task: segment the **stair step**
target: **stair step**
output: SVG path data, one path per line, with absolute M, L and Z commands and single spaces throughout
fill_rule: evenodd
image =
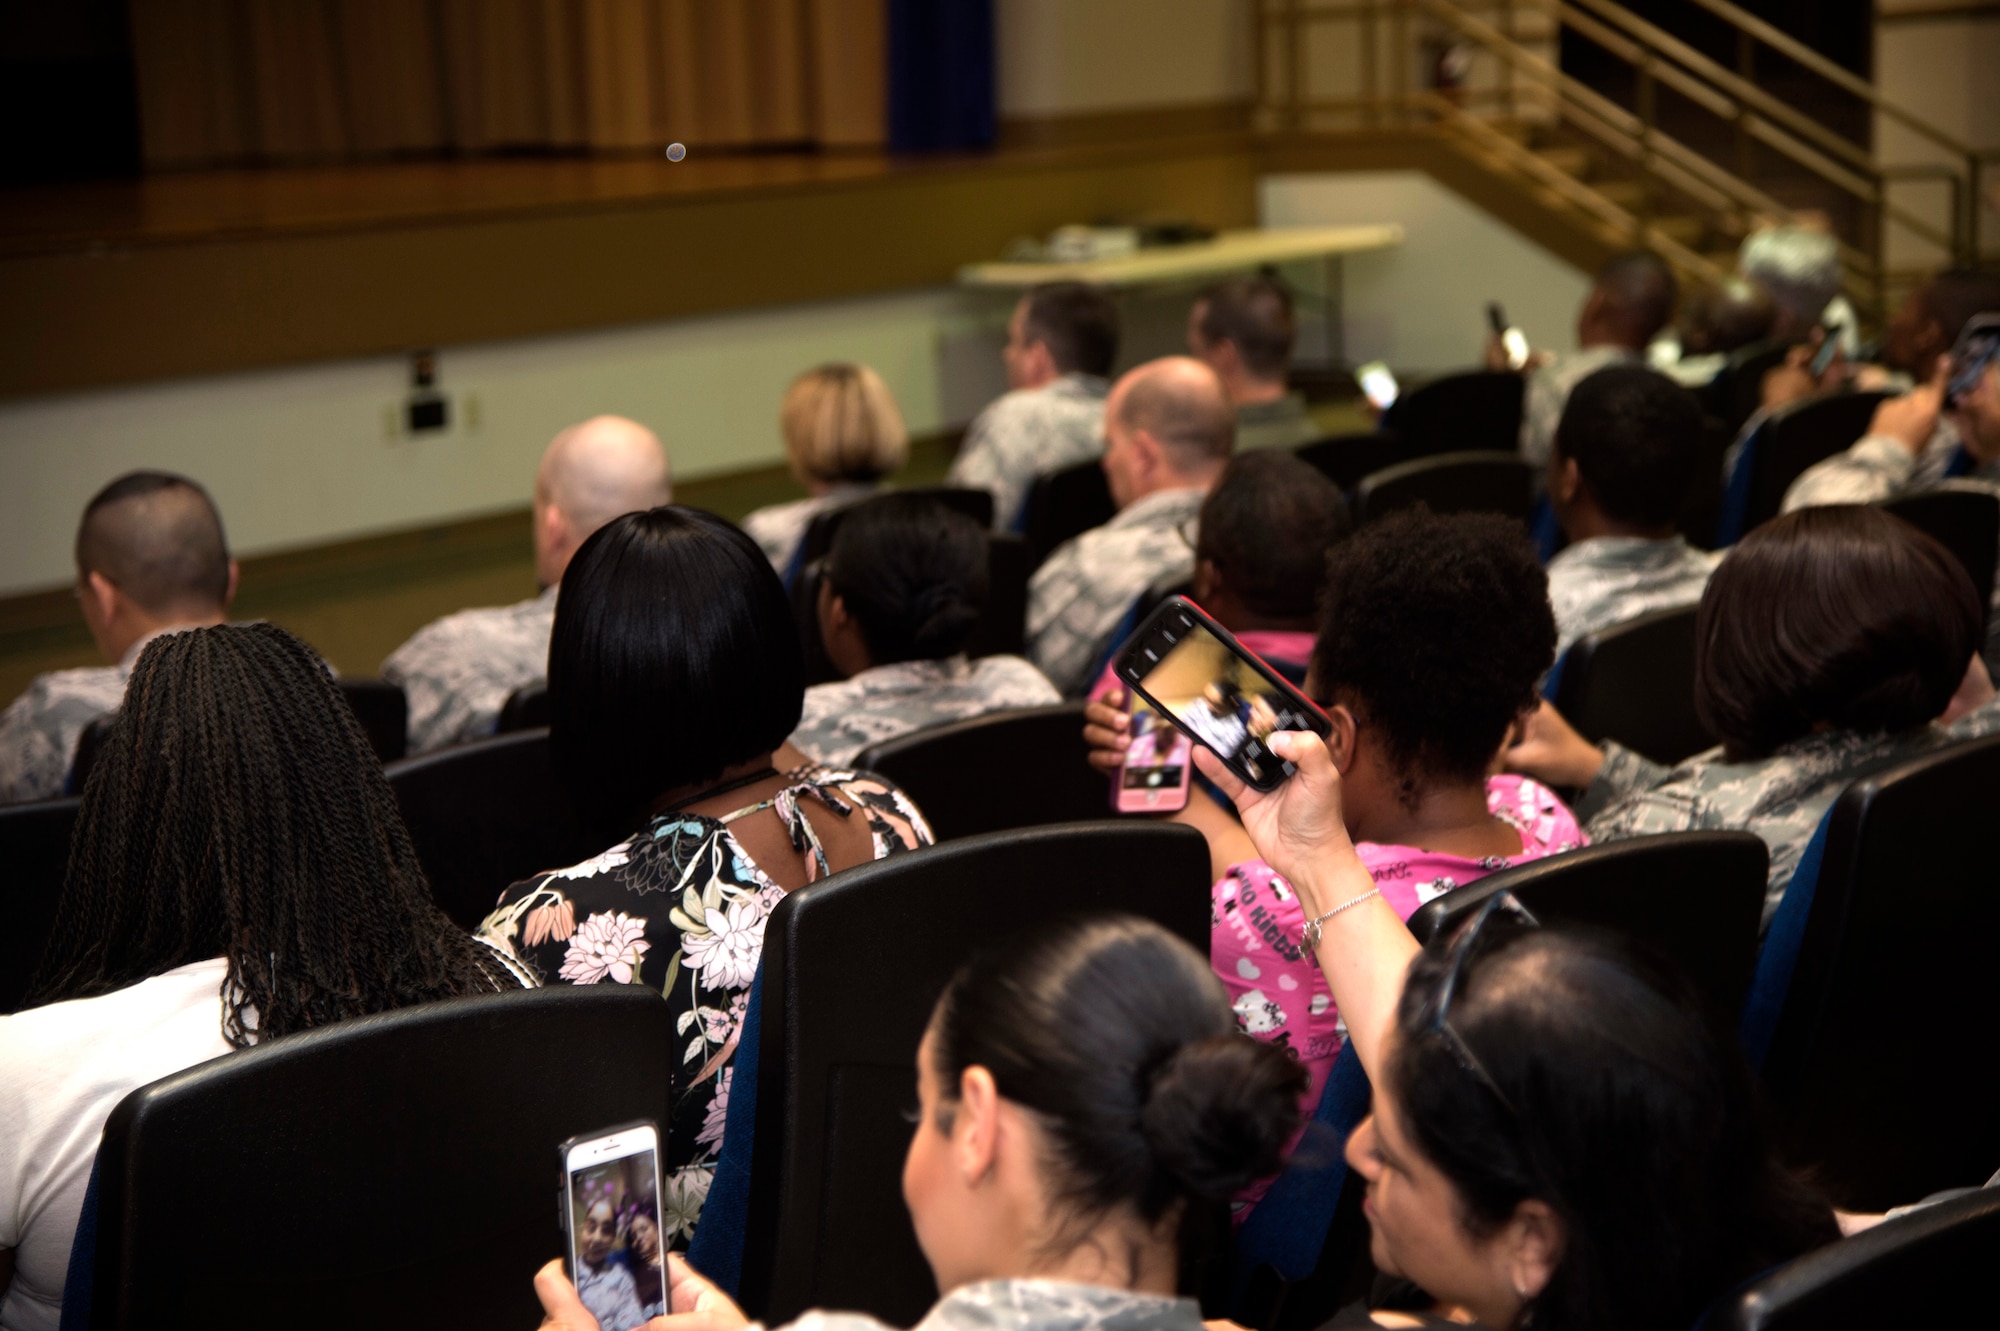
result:
M 1708 224 L 1705 218 L 1690 215 L 1659 216 L 1649 220 L 1650 224 L 1668 236 L 1684 245 L 1693 246 L 1700 242 L 1707 232 Z
M 1646 201 L 1648 192 L 1646 184 L 1638 180 L 1611 180 L 1593 183 L 1592 187 L 1612 202 L 1630 211 L 1637 211 Z
M 1567 174 L 1578 179 L 1587 178 L 1594 164 L 1594 156 L 1585 148 L 1566 145 L 1556 145 L 1534 149 L 1537 156 Z

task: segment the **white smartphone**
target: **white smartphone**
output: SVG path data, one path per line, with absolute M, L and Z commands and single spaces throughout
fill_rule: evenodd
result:
M 667 1289 L 660 1203 L 659 1134 L 656 1125 L 644 1121 L 570 1139 L 562 1144 L 563 1208 L 570 1272 L 581 1299 L 604 1331 L 632 1331 L 667 1309 Z
M 1364 364 L 1356 370 L 1356 378 L 1364 394 L 1378 411 L 1384 411 L 1395 402 L 1399 394 L 1399 386 L 1395 377 L 1384 362 L 1378 360 Z

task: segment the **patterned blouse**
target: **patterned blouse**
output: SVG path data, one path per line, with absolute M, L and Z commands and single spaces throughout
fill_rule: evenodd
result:
M 694 1232 L 721 1149 L 738 1033 L 761 959 L 765 922 L 785 891 L 748 857 L 729 829 L 734 822 L 767 809 L 775 810 L 807 864 L 809 882 L 832 870 L 802 804 L 809 800 L 842 817 L 861 816 L 871 829 L 874 859 L 933 843 L 931 830 L 907 795 L 873 774 L 814 765 L 787 772 L 785 787 L 772 797 L 717 818 L 674 811 L 656 817 L 643 830 L 582 864 L 538 875 L 509 888 L 478 931 L 480 937 L 523 963 L 541 979 L 586 984 L 608 981 L 657 987 L 674 1009 L 679 1036 L 685 1039 L 671 1121 L 665 1125 L 661 1227 L 663 1240 L 681 1248 Z

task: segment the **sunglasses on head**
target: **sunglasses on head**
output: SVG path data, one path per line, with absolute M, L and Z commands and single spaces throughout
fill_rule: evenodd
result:
M 1948 370 L 1945 403 L 1950 409 L 1960 406 L 1976 387 L 1986 368 L 2000 358 L 2000 313 L 1990 312 L 1977 315 L 1968 321 L 1954 344 Z
M 1502 890 L 1484 902 L 1470 920 L 1455 933 L 1446 949 L 1446 972 L 1429 1002 L 1430 1010 L 1419 1031 L 1420 1038 L 1437 1038 L 1444 1044 L 1458 1064 L 1484 1086 L 1517 1121 L 1521 1115 L 1461 1035 L 1449 1022 L 1450 1010 L 1463 981 L 1464 974 L 1482 942 L 1496 935 L 1492 925 L 1497 916 L 1503 919 L 1502 933 L 1539 927 L 1539 922 L 1510 892 Z

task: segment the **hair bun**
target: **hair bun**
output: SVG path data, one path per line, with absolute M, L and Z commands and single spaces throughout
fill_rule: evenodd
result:
M 932 659 L 953 654 L 962 649 L 980 617 L 980 610 L 967 596 L 964 588 L 954 583 L 934 583 L 920 590 L 915 598 L 911 620 L 914 627 L 911 644 L 918 659 Z
M 1193 1198 L 1213 1202 L 1227 1201 L 1253 1181 L 1276 1173 L 1283 1164 L 1285 1147 L 1301 1123 L 1300 1099 L 1309 1081 L 1303 1067 L 1283 1051 L 1243 1035 L 1229 1033 L 1182 1045 L 1159 1069 L 1140 1113 L 1140 1128 L 1158 1166 Z

